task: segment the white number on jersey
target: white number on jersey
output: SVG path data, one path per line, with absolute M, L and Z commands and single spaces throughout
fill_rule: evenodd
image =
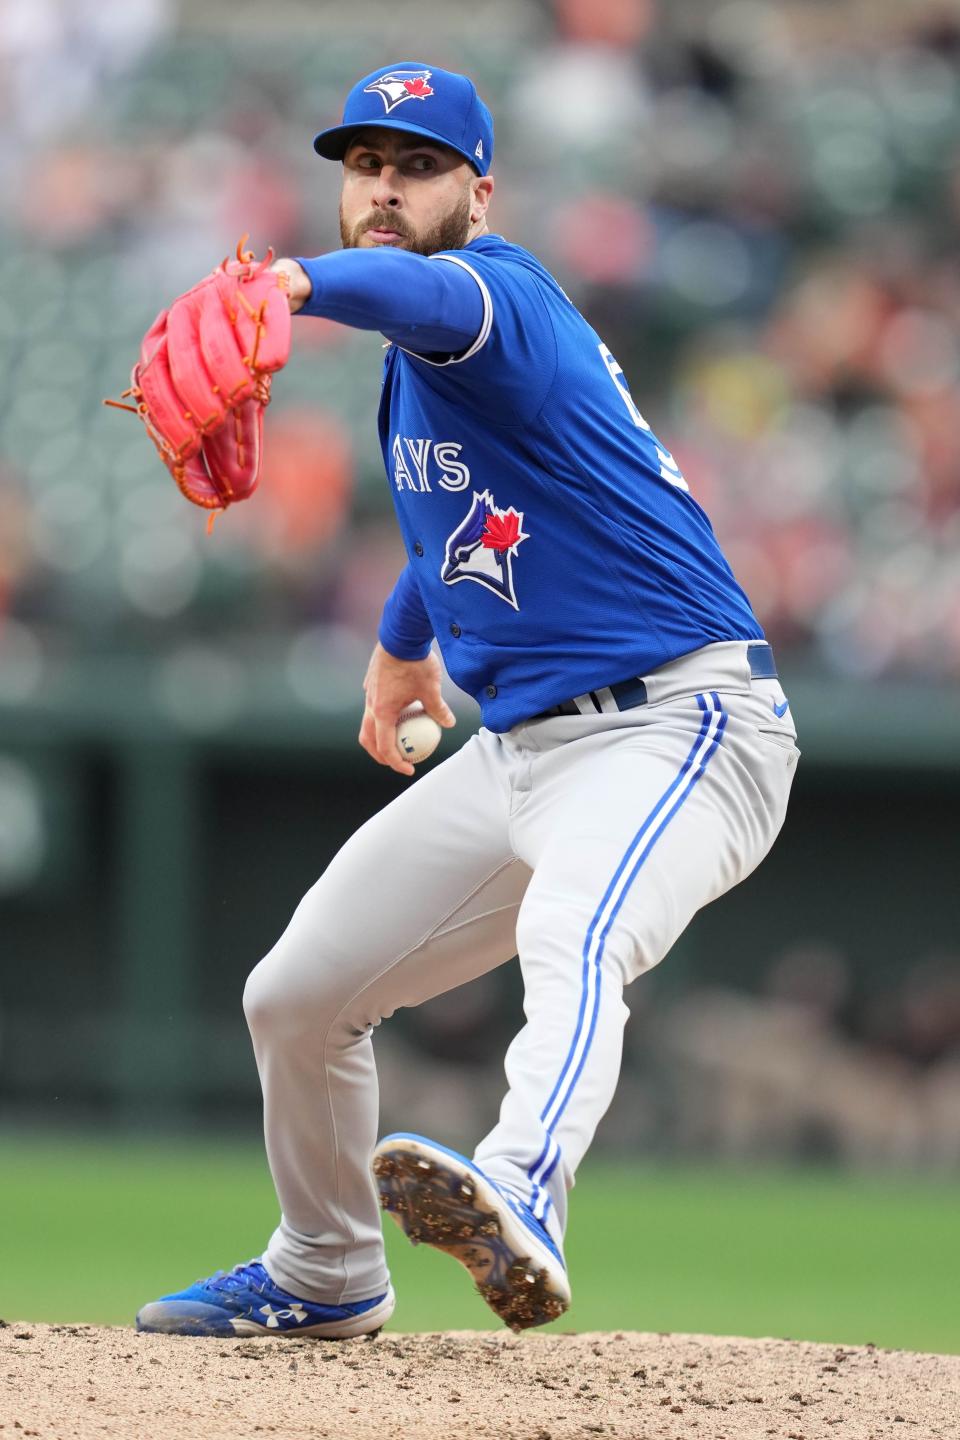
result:
M 679 488 L 689 493 L 689 486 L 672 454 L 656 446 L 657 454 L 661 464 L 660 471 L 662 478 Z
M 606 345 L 601 342 L 599 346 L 599 351 L 608 372 L 635 425 L 645 431 L 650 431 L 651 427 L 641 413 L 633 400 L 628 388 L 624 374 L 621 367 Z
M 621 367 L 606 345 L 601 342 L 599 346 L 600 356 L 635 426 L 649 433 L 652 429 L 637 407 L 630 393 Z M 656 445 L 656 452 L 659 459 L 661 476 L 675 486 L 689 493 L 689 486 L 672 455 Z

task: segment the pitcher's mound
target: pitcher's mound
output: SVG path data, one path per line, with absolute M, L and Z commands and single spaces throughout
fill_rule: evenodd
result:
M 960 1435 L 960 1357 L 785 1341 L 632 1333 L 563 1335 L 456 1332 L 429 1335 L 383 1334 L 377 1338 L 335 1342 L 273 1339 L 225 1341 L 144 1335 L 126 1329 L 71 1325 L 9 1324 L 0 1330 L 0 1430 L 11 1440 L 34 1435 L 41 1440 L 263 1440 L 272 1434 L 287 1440 L 475 1440 L 570 1440 L 601 1436 L 632 1440 L 826 1440 L 956 1440 Z

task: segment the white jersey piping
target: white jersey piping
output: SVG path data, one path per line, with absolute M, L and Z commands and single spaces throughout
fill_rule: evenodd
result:
M 428 257 L 458 265 L 469 273 L 475 280 L 480 290 L 484 308 L 483 320 L 477 337 L 468 349 L 461 354 L 452 356 L 443 361 L 431 360 L 419 353 L 401 346 L 397 347 L 417 359 L 436 368 L 444 368 L 450 365 L 462 363 L 478 353 L 489 337 L 493 322 L 493 302 L 487 286 L 475 269 L 464 260 L 458 257 L 446 254 L 439 254 Z

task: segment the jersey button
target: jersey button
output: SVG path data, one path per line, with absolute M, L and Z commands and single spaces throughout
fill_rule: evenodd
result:
M 455 638 L 459 638 L 461 635 L 461 627 L 456 622 L 452 622 L 449 627 L 451 635 Z
M 485 692 L 488 698 L 495 698 L 498 692 L 496 685 L 491 684 L 486 687 Z
M 414 546 L 414 552 L 418 558 L 422 558 L 424 554 L 424 548 L 421 542 L 417 541 Z

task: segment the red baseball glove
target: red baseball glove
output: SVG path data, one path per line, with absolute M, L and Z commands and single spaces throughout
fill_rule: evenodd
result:
M 246 234 L 237 245 L 237 260 L 228 260 L 161 312 L 146 333 L 125 396 L 134 398 L 136 405 L 104 402 L 139 414 L 159 454 L 184 495 L 195 504 L 215 512 L 251 495 L 261 473 L 263 412 L 270 399 L 271 375 L 288 360 L 291 334 L 287 275 L 271 271 L 272 249 L 260 263 L 245 247 Z

